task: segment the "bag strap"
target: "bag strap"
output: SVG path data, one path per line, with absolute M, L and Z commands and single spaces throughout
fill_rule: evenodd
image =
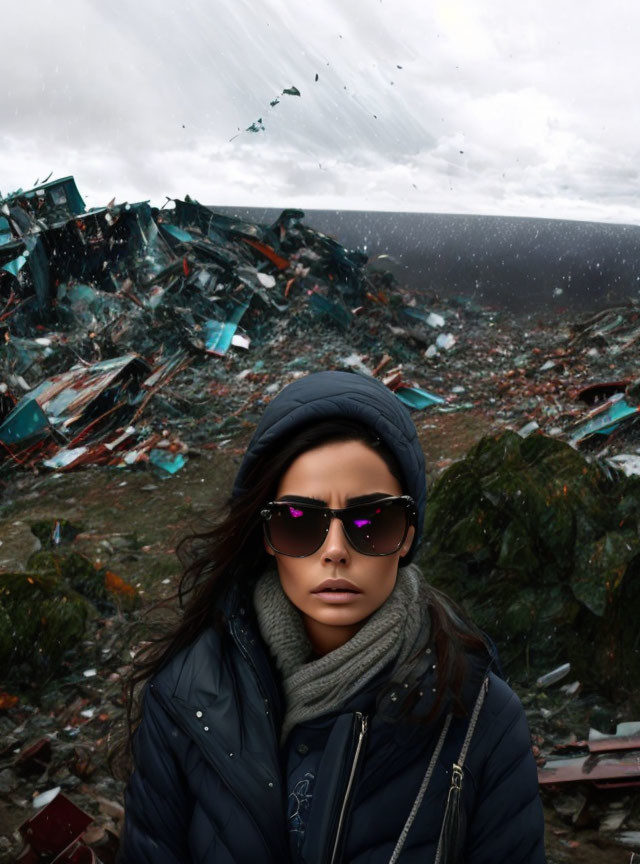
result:
M 489 681 L 488 676 L 483 680 L 473 711 L 464 741 L 457 765 L 461 768 L 463 767 L 474 731 L 477 723 L 478 717 L 488 691 Z
M 396 864 L 405 842 L 409 831 L 414 821 L 425 794 L 444 742 L 452 719 L 452 715 L 448 714 L 421 785 L 411 810 L 391 856 L 389 860 L 389 864 Z
M 416 798 L 388 864 L 396 864 L 403 848 L 408 834 L 423 800 L 441 751 L 452 720 L 452 714 L 448 714 L 445 721 Z M 480 711 L 488 689 L 488 676 L 483 681 L 476 701 L 458 760 L 453 766 L 452 777 L 443 824 L 443 829 L 447 822 L 452 806 L 454 795 L 457 801 L 462 788 L 463 767 Z M 434 864 L 439 864 L 442 852 L 443 831 L 442 829 Z
M 446 844 L 455 848 L 461 839 L 459 835 L 459 807 L 462 789 L 464 765 L 480 712 L 488 690 L 489 680 L 487 675 L 483 681 L 477 697 L 457 763 L 453 763 L 451 782 L 434 864 L 440 864 L 443 852 Z

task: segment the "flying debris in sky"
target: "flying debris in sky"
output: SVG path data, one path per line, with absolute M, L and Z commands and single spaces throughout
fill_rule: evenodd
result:
M 255 133 L 266 130 L 261 117 L 246 127 L 243 131 Z M 280 95 L 301 96 L 301 93 L 298 88 L 292 85 L 292 86 L 284 89 Z M 275 97 L 269 104 L 271 108 L 273 108 L 280 104 L 280 97 Z M 238 130 L 238 133 L 228 140 L 232 141 L 236 139 L 243 132 Z M 318 77 L 316 73 L 316 81 Z
M 47 182 L 50 178 L 52 175 L 53 171 L 52 170 L 42 182 L 43 184 Z M 33 185 L 34 188 L 36 186 L 40 183 L 39 178 L 38 178 Z
M 263 118 L 258 118 L 258 120 L 253 122 L 250 126 L 245 129 L 245 131 L 257 133 L 257 132 L 266 130 L 261 119 Z

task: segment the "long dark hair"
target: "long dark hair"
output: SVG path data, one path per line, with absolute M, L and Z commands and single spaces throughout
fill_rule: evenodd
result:
M 267 452 L 256 462 L 246 480 L 246 492 L 226 502 L 219 522 L 209 530 L 190 534 L 179 542 L 176 551 L 183 568 L 176 594 L 152 608 L 175 606 L 176 598 L 182 613 L 176 625 L 167 632 L 152 637 L 136 655 L 125 688 L 127 730 L 123 741 L 112 751 L 111 764 L 115 772 L 123 777 L 130 770 L 132 737 L 140 718 L 140 688 L 174 656 L 193 641 L 207 626 L 225 626 L 220 602 L 232 585 L 248 591 L 270 562 L 262 541 L 262 525 L 259 512 L 265 502 L 274 498 L 281 476 L 298 456 L 323 444 L 347 441 L 360 441 L 379 454 L 404 491 L 406 486 L 399 464 L 393 454 L 372 431 L 354 421 L 342 419 L 328 419 L 303 428 L 288 441 L 278 443 L 277 449 Z M 467 622 L 462 611 L 447 597 L 434 589 L 429 589 L 432 640 L 438 656 L 436 698 L 427 720 L 436 715 L 448 693 L 460 707 L 459 698 L 466 671 L 466 652 L 481 650 L 484 646 L 480 632 Z

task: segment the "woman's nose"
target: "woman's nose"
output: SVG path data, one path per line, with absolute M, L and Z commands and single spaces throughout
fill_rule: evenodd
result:
M 349 546 L 342 523 L 338 518 L 332 517 L 328 533 L 324 543 L 321 549 L 323 560 L 332 563 L 347 563 L 350 557 Z

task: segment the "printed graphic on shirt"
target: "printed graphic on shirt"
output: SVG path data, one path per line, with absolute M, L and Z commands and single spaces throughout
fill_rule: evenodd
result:
M 307 771 L 304 776 L 297 782 L 288 797 L 288 811 L 287 815 L 290 833 L 299 850 L 304 838 L 312 798 L 315 775 Z

